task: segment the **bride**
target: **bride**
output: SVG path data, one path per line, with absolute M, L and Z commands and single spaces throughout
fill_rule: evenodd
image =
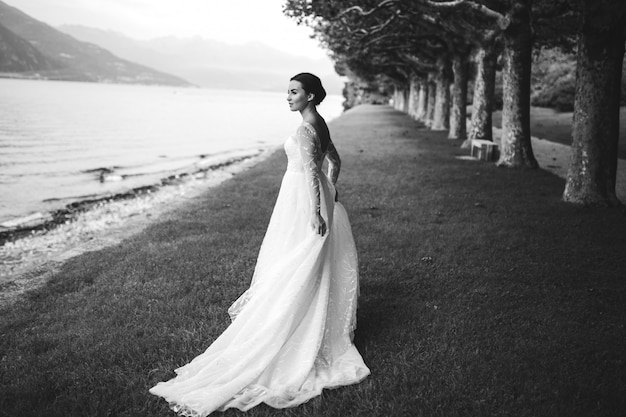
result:
M 323 389 L 358 383 L 370 373 L 352 342 L 356 321 L 357 296 L 359 291 L 357 254 L 347 213 L 337 198 L 335 187 L 340 169 L 340 159 L 331 139 L 327 125 L 315 108 L 327 95 L 318 77 L 309 73 L 301 73 L 290 79 L 287 100 L 292 111 L 299 111 L 303 119 L 294 136 L 288 138 L 284 146 L 289 161 L 260 251 L 250 287 L 228 308 L 232 323 L 205 351 L 186 365 L 176 369 L 177 376 L 150 389 L 150 393 L 163 397 L 173 410 L 183 415 L 202 416 L 232 408 L 247 410 L 263 402 L 275 408 L 284 408 L 299 405 L 320 394 Z M 328 175 L 321 170 L 325 158 L 328 162 Z

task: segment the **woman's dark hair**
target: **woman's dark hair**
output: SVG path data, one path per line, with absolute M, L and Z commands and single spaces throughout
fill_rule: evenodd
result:
M 296 80 L 302 84 L 303 88 L 307 94 L 314 94 L 313 104 L 317 105 L 320 104 L 326 96 L 326 92 L 322 85 L 321 81 L 318 77 L 313 74 L 309 73 L 299 73 L 291 78 L 290 81 Z

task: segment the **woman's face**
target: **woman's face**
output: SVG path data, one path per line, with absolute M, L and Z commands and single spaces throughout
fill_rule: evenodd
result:
M 309 97 L 312 97 L 312 95 L 306 93 L 301 83 L 295 80 L 291 80 L 289 84 L 287 100 L 291 111 L 301 111 L 307 107 L 309 103 Z

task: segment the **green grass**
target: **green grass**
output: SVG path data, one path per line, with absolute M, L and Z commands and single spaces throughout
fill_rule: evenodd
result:
M 571 128 L 573 112 L 559 112 L 549 108 L 531 107 L 531 134 L 532 136 L 568 145 L 572 145 Z M 618 157 L 626 160 L 626 107 L 620 107 L 620 128 L 618 148 Z M 498 111 L 493 113 L 493 124 L 499 127 L 501 126 L 501 112 Z
M 626 253 L 626 218 L 622 210 L 578 207 L 559 201 L 565 181 L 543 170 L 508 170 L 487 163 L 459 160 L 459 142 L 445 139 L 446 133 L 423 130 L 408 117 L 387 107 L 364 106 L 347 113 L 330 125 L 344 165 L 339 185 L 340 196 L 349 212 L 360 257 L 361 286 L 356 343 L 373 374 L 360 384 L 324 392 L 322 396 L 294 409 L 276 410 L 263 405 L 249 411 L 245 416 L 620 416 L 626 408 Z M 74 258 L 46 285 L 0 313 L 0 416 L 170 416 L 164 401 L 147 393 L 152 385 L 173 375 L 172 370 L 202 352 L 228 325 L 227 308 L 247 287 L 285 165 L 285 157 L 280 153 L 201 197 L 122 244 Z M 231 409 L 224 416 L 245 415 Z

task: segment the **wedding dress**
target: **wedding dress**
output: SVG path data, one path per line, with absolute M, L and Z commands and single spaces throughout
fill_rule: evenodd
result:
M 276 408 L 292 407 L 305 402 L 321 393 L 322 389 L 357 383 L 371 373 L 352 342 L 356 321 L 357 298 L 359 290 L 357 256 L 348 216 L 342 204 L 335 201 L 335 184 L 339 171 L 340 160 L 331 141 L 325 151 L 312 125 L 305 122 L 298 129 L 295 137 L 288 138 L 284 145 L 288 163 L 277 200 L 260 251 L 250 287 L 228 310 L 233 322 L 206 351 L 181 368 L 176 369 L 177 376 L 169 381 L 159 383 L 149 391 L 167 400 L 174 411 L 187 416 L 205 416 L 216 410 L 222 411 L 233 407 L 245 411 L 262 402 Z M 310 224 L 312 210 L 319 210 L 329 228 L 324 236 L 315 233 Z M 324 159 L 328 159 L 328 176 L 321 171 Z

